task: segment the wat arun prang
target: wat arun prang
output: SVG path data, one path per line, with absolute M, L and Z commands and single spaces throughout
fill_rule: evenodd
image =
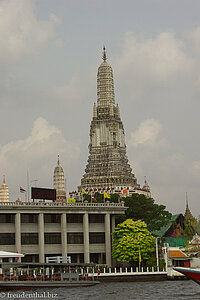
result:
M 112 67 L 107 62 L 106 50 L 104 46 L 103 53 L 103 61 L 98 69 L 97 78 L 97 106 L 94 102 L 93 117 L 90 128 L 90 134 L 89 155 L 86 169 L 77 192 L 70 193 L 71 197 L 81 196 L 82 187 L 87 192 L 94 195 L 97 192 L 102 193 L 105 191 L 109 193 L 117 193 L 125 196 L 134 193 L 142 193 L 149 197 L 151 196 L 149 187 L 146 180 L 142 189 L 137 182 L 137 179 L 133 173 L 128 161 L 126 153 L 126 149 L 124 128 L 120 116 L 119 106 L 115 104 L 114 84 Z

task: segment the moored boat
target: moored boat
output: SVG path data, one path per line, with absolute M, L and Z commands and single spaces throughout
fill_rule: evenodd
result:
M 183 274 L 190 279 L 191 279 L 197 283 L 200 284 L 200 270 L 190 268 L 174 267 L 173 269 L 178 272 L 182 273 Z
M 88 277 L 88 270 L 94 268 L 94 264 L 53 263 L 46 263 L 42 264 L 38 263 L 1 263 L 0 268 L 1 272 L 0 277 L 0 288 L 9 289 L 30 289 L 34 288 L 57 287 L 71 287 L 90 286 L 98 284 L 99 282 L 98 280 L 94 280 L 94 277 Z

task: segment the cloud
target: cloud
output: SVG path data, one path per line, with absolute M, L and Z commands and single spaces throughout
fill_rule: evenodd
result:
M 69 173 L 75 168 L 78 163 L 80 154 L 80 148 L 78 144 L 70 141 L 67 141 L 59 129 L 52 125 L 50 125 L 46 119 L 39 117 L 34 123 L 31 133 L 28 137 L 22 140 L 18 140 L 8 143 L 5 145 L 0 146 L 0 162 L 2 175 L 5 174 L 10 184 L 9 187 L 12 192 L 14 198 L 18 188 L 16 185 L 20 186 L 26 184 L 26 173 L 28 169 L 32 179 L 38 178 L 40 186 L 48 186 L 52 187 L 52 182 L 53 170 L 56 164 L 57 156 L 59 154 L 61 158 L 61 163 L 65 171 Z
M 39 47 L 40 47 L 50 39 L 52 39 L 55 35 L 56 26 L 60 23 L 60 19 L 54 14 L 50 14 L 48 20 L 38 20 L 36 15 L 34 1 L 30 0 L 20 0 L 16 1 L 10 0 L 4 0 L 0 2 L 0 42 L 1 46 L 0 51 L 0 64 L 9 64 L 17 61 L 22 58 L 26 55 L 35 51 Z
M 197 50 L 199 53 L 200 47 L 200 26 L 198 26 L 194 28 L 189 31 L 187 31 L 185 35 L 186 39 L 188 39 L 188 40 L 191 45 L 193 50 Z
M 122 42 L 122 50 L 121 55 L 116 58 L 114 62 L 116 66 L 115 69 L 116 79 L 120 81 L 121 90 L 123 95 L 135 102 L 138 98 L 140 99 L 146 96 L 147 91 L 149 93 L 153 91 L 154 97 L 156 92 L 160 89 L 166 88 L 171 89 L 177 89 L 177 86 L 181 85 L 185 79 L 187 80 L 194 76 L 194 66 L 195 66 L 193 57 L 185 51 L 187 42 L 185 38 L 177 38 L 173 32 L 162 32 L 154 37 L 147 37 L 137 34 L 137 35 L 133 32 L 129 32 L 124 35 Z M 129 90 L 132 90 L 131 95 L 127 94 Z
M 83 85 L 82 81 L 77 77 L 72 77 L 70 82 L 68 84 L 52 87 L 51 93 L 51 97 L 52 97 L 64 104 L 67 103 L 68 106 L 71 102 L 71 104 L 75 102 L 79 102 L 83 99 L 86 92 Z
M 123 49 L 121 58 L 118 62 L 119 68 L 122 71 L 127 69 L 138 78 L 142 78 L 147 77 L 152 80 L 156 82 L 164 82 L 173 80 L 174 77 L 189 69 L 191 65 L 191 60 L 184 52 L 184 42 L 176 38 L 173 33 L 169 32 L 163 32 L 159 34 L 154 38 L 137 37 L 133 32 L 130 32 L 125 35 L 123 46 Z
M 129 141 L 128 142 L 128 146 L 131 147 L 136 147 L 139 145 L 145 145 L 153 147 L 157 147 L 161 144 L 161 140 L 159 138 L 160 134 L 162 130 L 162 126 L 160 122 L 157 120 L 153 119 L 149 119 L 144 121 L 140 124 L 138 129 L 131 133 L 131 137 Z
M 200 161 L 194 161 L 193 164 L 193 168 L 197 170 L 200 170 Z

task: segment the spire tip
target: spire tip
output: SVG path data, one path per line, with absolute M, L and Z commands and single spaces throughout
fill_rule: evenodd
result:
M 103 57 L 102 57 L 104 61 L 104 63 L 107 59 L 106 51 L 105 46 L 104 44 L 103 49 Z

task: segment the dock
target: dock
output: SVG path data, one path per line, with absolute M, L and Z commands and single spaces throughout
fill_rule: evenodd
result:
M 168 279 L 168 275 L 166 271 L 147 267 L 148 268 L 141 268 L 141 271 L 137 268 L 105 268 L 104 267 L 103 272 L 98 273 L 92 272 L 92 273 L 88 271 L 88 277 L 91 277 L 98 278 L 99 281 L 107 281 L 105 282 L 112 281 L 121 281 L 119 282 L 126 281 L 159 281 L 166 280 Z

